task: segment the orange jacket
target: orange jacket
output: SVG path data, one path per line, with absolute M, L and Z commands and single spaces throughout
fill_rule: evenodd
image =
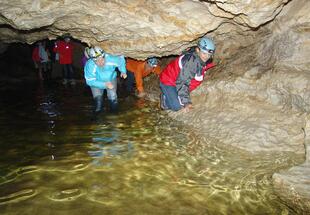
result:
M 152 72 L 158 75 L 161 73 L 161 69 L 160 66 L 157 66 L 153 68 L 151 68 L 146 65 L 148 63 L 145 61 L 139 61 L 131 59 L 127 59 L 126 66 L 128 72 L 130 72 L 134 73 L 136 84 L 136 85 L 138 92 L 142 92 L 144 91 L 143 84 L 143 78 L 150 74 Z

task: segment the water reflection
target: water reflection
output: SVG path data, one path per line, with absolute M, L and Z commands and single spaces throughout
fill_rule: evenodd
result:
M 44 114 L 46 114 L 49 119 L 47 120 L 47 124 L 49 129 L 49 133 L 52 135 L 56 135 L 54 129 L 56 125 L 54 120 L 53 119 L 60 115 L 60 113 L 57 109 L 57 107 L 56 103 L 54 99 L 55 97 L 54 92 L 46 91 L 45 87 L 47 87 L 41 82 L 40 82 L 37 88 L 36 95 L 35 95 L 37 106 L 37 110 Z
M 292 165 L 300 161 L 289 154 L 275 154 L 252 155 L 226 146 L 222 146 L 214 139 L 197 137 L 194 132 L 180 124 L 172 121 L 153 104 L 133 98 L 120 98 L 120 113 L 116 115 L 104 114 L 95 121 L 91 121 L 90 93 L 82 87 L 69 88 L 56 85 L 46 89 L 29 88 L 17 104 L 13 101 L 19 90 L 3 93 L 1 99 L 3 109 L 0 110 L 0 134 L 2 138 L 0 142 L 0 214 L 7 214 L 136 214 L 295 214 L 292 210 L 280 202 L 273 192 L 271 181 L 272 173 Z
M 103 126 L 104 127 L 99 126 L 97 130 L 93 132 L 93 137 L 92 139 L 93 143 L 91 147 L 94 150 L 89 150 L 88 153 L 93 159 L 92 165 L 104 165 L 111 166 L 112 164 L 111 163 L 107 163 L 101 162 L 106 158 L 107 158 L 115 156 L 124 156 L 125 153 L 128 158 L 132 156 L 134 148 L 133 143 L 129 141 L 127 143 L 125 142 L 120 143 L 122 144 L 118 143 L 121 142 L 121 137 L 118 135 L 121 135 L 121 131 L 119 130 L 120 129 Z

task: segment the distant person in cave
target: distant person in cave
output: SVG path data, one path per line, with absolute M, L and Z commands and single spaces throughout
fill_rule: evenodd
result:
M 35 47 L 33 50 L 32 55 L 32 59 L 34 63 L 35 67 L 38 71 L 38 76 L 39 80 L 49 79 L 50 65 L 50 54 L 46 46 L 46 41 L 41 41 L 37 42 Z
M 118 108 L 117 87 L 117 74 L 116 69 L 120 70 L 120 77 L 125 79 L 127 77 L 126 62 L 124 56 L 113 55 L 106 53 L 99 47 L 95 46 L 88 51 L 89 59 L 86 63 L 84 69 L 84 75 L 87 85 L 90 86 L 95 104 L 95 114 L 100 113 L 103 109 L 103 99 L 104 91 L 106 90 L 111 113 L 112 112 L 116 112 Z
M 63 75 L 63 84 L 65 85 L 68 83 L 72 84 L 70 85 L 75 85 L 74 74 L 73 65 L 72 67 L 73 59 L 73 53 L 74 47 L 71 41 L 71 36 L 68 32 L 62 36 L 63 40 L 59 40 L 55 42 L 55 45 L 53 51 L 58 54 L 59 60 L 59 64 L 62 65 Z
M 38 76 L 39 80 L 43 81 L 42 68 L 41 59 L 39 53 L 39 43 L 41 42 L 37 42 L 32 52 L 32 58 L 34 65 L 38 72 Z
M 182 110 L 186 112 L 193 108 L 190 96 L 190 92 L 197 88 L 201 84 L 208 69 L 212 68 L 214 65 L 212 62 L 213 56 L 215 52 L 215 46 L 214 41 L 207 37 L 202 37 L 199 41 L 197 46 L 190 49 L 167 65 L 160 75 L 160 87 L 161 91 L 160 100 L 160 105 L 161 109 L 165 110 L 169 110 L 176 111 Z
M 154 57 L 150 57 L 152 58 L 149 58 L 145 61 L 140 61 L 128 58 L 126 62 L 126 66 L 128 73 L 127 82 L 127 86 L 126 86 L 128 93 L 132 93 L 134 89 L 134 83 L 136 83 L 137 92 L 137 96 L 140 98 L 144 97 L 145 95 L 143 84 L 143 78 L 147 76 L 151 73 L 154 73 L 158 75 L 160 74 L 161 70 L 158 59 Z
M 42 71 L 43 75 L 43 79 L 48 80 L 52 79 L 51 78 L 51 62 L 50 53 L 46 44 L 46 40 L 43 40 L 39 45 L 39 54 L 41 61 Z

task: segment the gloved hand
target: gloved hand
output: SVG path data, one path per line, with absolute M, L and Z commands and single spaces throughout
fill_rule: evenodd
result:
M 147 95 L 146 94 L 145 92 L 140 92 L 136 95 L 140 98 L 141 98 Z
M 110 82 L 106 82 L 105 84 L 108 89 L 113 89 L 114 88 L 112 83 Z
M 188 113 L 192 108 L 193 110 L 193 105 L 192 104 L 189 104 L 185 105 L 185 106 L 182 110 L 182 112 Z
M 127 77 L 127 74 L 125 73 L 121 73 L 120 76 L 121 77 L 124 79 L 128 78 Z

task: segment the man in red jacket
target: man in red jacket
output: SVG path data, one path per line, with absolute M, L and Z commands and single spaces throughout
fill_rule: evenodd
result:
M 74 46 L 73 45 L 71 42 L 71 38 L 70 34 L 64 34 L 63 37 L 64 40 L 57 41 L 55 44 L 53 51 L 59 55 L 59 62 L 61 66 L 62 64 L 63 74 L 63 84 L 67 84 L 69 81 L 73 86 L 75 83 L 74 79 L 73 77 L 74 73 L 72 65 L 72 59 Z
M 160 75 L 160 87 L 162 92 L 160 100 L 161 108 L 165 110 L 169 109 L 174 111 L 178 111 L 184 108 L 184 111 L 188 111 L 192 108 L 192 104 L 190 96 L 190 92 L 197 88 L 202 82 L 204 78 L 206 71 L 215 65 L 212 62 L 212 58 L 214 54 L 215 50 L 215 44 L 211 39 L 207 37 L 203 37 L 198 41 L 198 46 L 191 49 L 184 54 L 178 57 L 170 63 L 167 66 Z

